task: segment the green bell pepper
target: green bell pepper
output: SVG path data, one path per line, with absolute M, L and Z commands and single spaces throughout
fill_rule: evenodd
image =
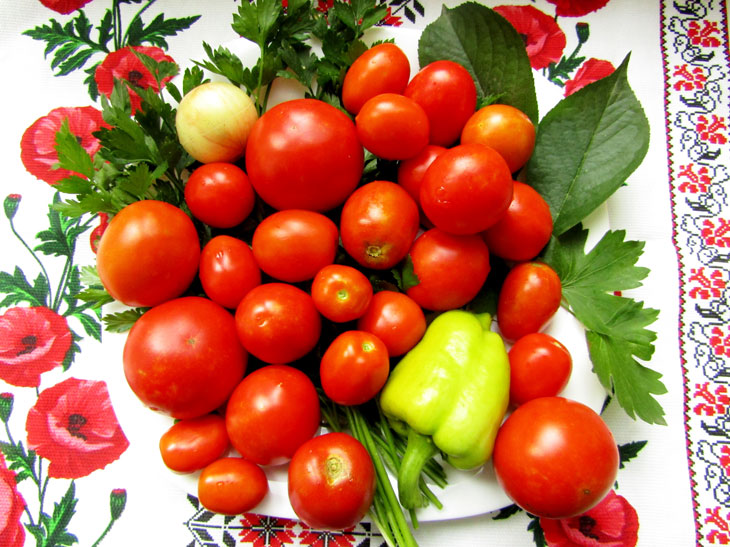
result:
M 395 430 L 407 436 L 407 445 L 398 474 L 398 485 L 400 501 L 405 508 L 412 509 L 426 504 L 418 486 L 423 465 L 441 450 L 451 465 L 460 469 L 472 469 L 483 465 L 491 456 L 497 432 L 508 406 L 510 373 L 508 357 L 502 338 L 490 330 L 491 318 L 489 314 L 476 314 L 461 310 L 451 310 L 441 314 L 430 324 L 421 341 L 401 359 L 392 371 L 380 396 L 381 408 Z

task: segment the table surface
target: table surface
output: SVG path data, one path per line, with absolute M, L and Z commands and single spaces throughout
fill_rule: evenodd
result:
M 314 530 L 294 520 L 251 514 L 228 517 L 208 513 L 163 470 L 153 451 L 138 435 L 145 423 L 125 423 L 120 407 L 125 404 L 119 339 L 100 331 L 99 318 L 89 311 L 72 310 L 82 282 L 74 275 L 95 262 L 88 240 L 98 217 L 75 224 L 47 213 L 55 193 L 50 181 L 54 150 L 29 145 L 32 131 L 42 131 L 66 116 L 81 126 L 90 119 L 80 107 L 100 107 L 89 93 L 86 70 L 106 56 L 94 51 L 81 68 L 53 64 L 55 51 L 44 54 L 48 42 L 25 32 L 46 27 L 47 33 L 64 34 L 68 22 L 93 24 L 92 39 L 112 5 L 119 7 L 119 39 L 136 11 L 146 24 L 159 16 L 179 24 L 178 32 L 155 44 L 179 63 L 203 58 L 202 41 L 217 45 L 237 38 L 230 25 L 234 2 L 84 0 L 5 0 L 0 3 L 0 49 L 4 78 L 0 94 L 5 105 L 0 150 L 4 170 L 0 182 L 6 211 L 0 222 L 0 413 L 5 423 L 0 428 L 0 545 L 39 545 L 32 532 L 46 515 L 42 528 L 57 527 L 56 545 L 104 545 L 380 545 L 383 539 L 366 522 L 343 534 Z M 730 308 L 727 301 L 730 276 L 730 206 L 728 202 L 729 62 L 726 4 L 715 0 L 642 1 L 626 0 L 483 1 L 484 5 L 526 5 L 547 15 L 565 37 L 564 47 L 547 41 L 531 46 L 557 59 L 577 56 L 619 64 L 630 51 L 629 81 L 649 120 L 652 138 L 645 161 L 607 203 L 611 228 L 625 230 L 628 238 L 647 242 L 639 264 L 652 269 L 643 286 L 630 294 L 659 312 L 655 355 L 647 365 L 660 373 L 668 392 L 657 397 L 665 412 L 666 425 L 652 425 L 630 419 L 613 401 L 603 414 L 619 445 L 636 448 L 636 454 L 619 471 L 615 491 L 623 502 L 595 517 L 604 531 L 624 525 L 634 510 L 639 522 L 638 545 L 722 545 L 730 543 L 730 430 L 727 426 L 730 370 Z M 535 521 L 522 511 L 503 519 L 495 513 L 421 524 L 415 535 L 421 545 L 533 545 Z M 440 14 L 442 3 L 429 0 L 390 0 L 390 25 L 421 29 Z M 79 415 L 88 434 L 65 438 L 53 421 Z M 19 333 L 34 337 L 25 356 L 9 354 Z M 546 71 L 535 69 L 536 82 L 560 96 L 565 89 L 547 80 Z M 578 49 L 576 23 L 587 23 L 591 35 Z M 563 81 L 583 78 L 580 63 L 566 71 Z M 69 243 L 64 249 L 47 246 L 63 232 Z M 527 36 L 546 37 L 535 17 Z M 597 545 L 583 536 L 559 545 Z M 59 349 L 72 335 L 73 352 L 59 356 Z

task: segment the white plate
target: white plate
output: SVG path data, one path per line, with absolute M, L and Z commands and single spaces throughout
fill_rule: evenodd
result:
M 105 354 L 118 356 L 116 378 L 108 387 L 119 421 L 130 442 L 131 457 L 136 457 L 147 466 L 152 466 L 154 474 L 172 482 L 186 492 L 196 496 L 198 474 L 177 474 L 168 470 L 161 461 L 158 448 L 159 437 L 174 423 L 170 418 L 145 408 L 127 387 L 121 368 L 121 356 L 125 335 L 112 335 L 105 333 Z M 512 503 L 496 482 L 492 466 L 489 462 L 483 468 L 471 472 L 459 471 L 446 466 L 449 484 L 445 490 L 433 489 L 445 507 L 441 511 L 431 506 L 416 513 L 421 521 L 447 520 L 483 514 L 506 506 Z M 599 412 L 607 394 L 592 371 L 582 325 L 570 314 L 561 308 L 544 330 L 562 342 L 569 350 L 573 359 L 573 369 L 570 381 L 561 395 L 581 402 Z M 287 465 L 266 468 L 271 492 L 253 512 L 278 517 L 297 518 L 288 500 L 286 478 Z M 368 33 L 367 38 L 373 41 L 393 37 L 411 60 L 412 76 L 416 70 L 419 31 L 409 29 L 379 28 Z M 607 208 L 602 207 L 583 223 L 590 230 L 588 249 L 609 229 Z M 301 95 L 301 86 L 292 80 L 282 79 L 275 83 L 269 102 L 270 106 Z M 240 39 L 223 45 L 242 58 L 245 65 L 251 66 L 258 57 L 258 48 L 246 40 Z M 536 82 L 542 115 L 561 97 L 554 87 L 538 78 Z M 212 74 L 211 79 L 218 80 L 223 79 Z

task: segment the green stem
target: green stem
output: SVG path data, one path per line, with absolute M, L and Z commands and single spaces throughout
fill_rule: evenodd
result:
M 23 246 L 30 254 L 40 267 L 47 284 L 48 290 L 48 305 L 52 302 L 53 298 L 51 290 L 50 278 L 42 262 L 22 237 L 17 231 L 14 224 L 12 219 L 9 221 L 11 230 L 14 235 L 20 242 Z M 39 302 L 40 306 L 46 304 L 45 302 Z
M 115 521 L 116 520 L 112 518 L 107 525 L 97 540 L 93 543 L 92 547 L 98 547 L 102 541 L 104 539 L 111 529 Z
M 135 21 L 141 17 L 141 15 L 157 0 L 148 0 L 145 6 L 144 6 L 134 15 L 130 21 L 129 27 L 125 31 L 120 43 L 123 46 L 127 45 L 129 29 Z M 121 15 L 119 21 L 121 22 Z
M 426 506 L 426 500 L 420 491 L 419 484 L 423 467 L 438 451 L 430 437 L 422 435 L 414 430 L 409 428 L 406 450 L 403 457 L 398 474 L 398 486 L 400 503 L 404 508 L 413 509 Z
M 119 0 L 113 0 L 112 10 L 113 22 L 114 44 L 114 49 L 117 50 L 121 49 L 122 45 L 121 18 L 121 8 Z

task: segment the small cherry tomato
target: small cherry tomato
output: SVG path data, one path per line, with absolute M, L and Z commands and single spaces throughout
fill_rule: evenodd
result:
M 228 228 L 238 225 L 249 216 L 253 209 L 255 201 L 255 196 L 253 188 L 245 172 L 234 164 L 222 162 L 206 163 L 194 170 L 186 183 L 184 193 L 185 201 L 194 217 L 213 227 L 220 228 Z
M 357 321 L 357 329 L 369 332 L 375 335 L 385 344 L 390 357 L 400 356 L 413 348 L 422 337 L 426 329 L 426 322 L 423 310 L 414 300 L 405 294 L 393 291 L 379 291 L 373 295 L 370 305 L 363 316 Z
M 199 277 L 205 293 L 211 300 L 226 308 L 235 309 L 245 295 L 253 288 L 261 284 L 261 273 L 250 247 L 243 241 L 227 235 L 220 235 L 211 239 L 204 247 L 200 255 Z
M 217 414 L 209 414 L 196 418 L 181 420 L 173 424 L 160 438 L 159 447 L 163 462 L 171 470 L 182 473 L 189 473 L 203 468 L 223 456 L 229 446 L 229 442 L 224 418 Z
M 371 333 L 363 331 L 351 330 L 338 335 L 330 344 L 322 357 L 320 365 L 320 380 L 325 394 L 336 403 L 343 405 L 358 405 L 370 400 L 377 394 L 386 382 L 390 368 L 389 358 L 386 346 L 378 337 Z
M 421 224 L 432 227 L 432 225 L 423 212 L 420 205 L 420 189 L 425 172 L 434 160 L 447 149 L 443 147 L 435 145 L 428 145 L 418 154 L 412 158 L 404 160 L 399 163 L 397 174 L 397 183 L 404 188 L 419 206 Z
M 559 308 L 562 297 L 562 287 L 559 276 L 551 267 L 546 264 L 538 262 L 523 262 L 513 267 L 506 276 L 498 297 L 497 310 L 497 323 L 502 334 L 507 340 L 516 340 L 527 334 L 539 331 L 549 321 Z
M 288 470 L 288 489 L 289 499 L 295 512 L 300 519 L 312 528 L 341 530 L 353 527 L 366 515 L 372 503 L 375 490 L 375 472 L 373 463 L 367 450 L 357 439 L 345 433 L 334 432 L 318 436 L 308 441 L 299 448 L 290 462 Z
M 252 240 L 252 251 L 260 268 L 266 273 L 277 280 L 293 283 L 312 279 L 320 269 L 334 261 L 339 243 L 338 229 L 334 222 L 323 214 L 306 210 L 288 209 L 274 213 L 263 220 L 255 229 Z
M 228 515 L 234 515 L 250 511 L 256 507 L 264 498 L 269 491 L 268 480 L 265 473 L 258 465 L 239 457 L 225 457 L 215 461 L 203 469 L 198 480 L 198 497 L 201 504 L 210 511 Z
M 342 91 L 342 101 L 346 110 L 353 114 L 357 114 L 367 100 L 381 93 L 402 93 L 407 85 L 410 77 L 410 64 L 406 55 L 396 44 L 385 42 L 372 47 L 359 56 L 348 69 L 344 79 Z
M 568 383 L 572 369 L 572 358 L 569 351 L 563 344 L 553 337 L 545 333 L 536 332 L 528 334 L 518 339 L 508 352 L 510 365 L 510 400 L 513 405 L 518 406 L 532 399 L 540 397 L 558 395 Z
M 368 308 L 373 295 L 373 290 L 371 282 L 362 272 L 350 266 L 337 264 L 331 264 L 321 269 L 314 278 L 311 289 L 311 294 L 318 311 L 329 320 L 336 322 L 345 322 L 352 321 L 362 316 Z

